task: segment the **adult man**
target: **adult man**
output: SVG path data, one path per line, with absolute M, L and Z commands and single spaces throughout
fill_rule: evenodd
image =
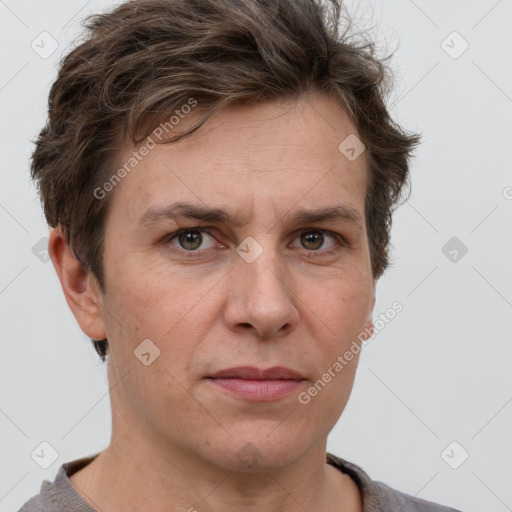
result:
M 49 250 L 68 303 L 79 324 L 108 364 L 113 424 L 111 445 L 99 454 L 62 466 L 57 478 L 21 509 L 32 510 L 137 510 L 362 511 L 392 510 L 417 511 L 451 510 L 392 490 L 370 479 L 359 467 L 326 453 L 326 439 L 348 401 L 362 343 L 371 335 L 376 282 L 386 268 L 391 211 L 408 176 L 408 157 L 420 137 L 403 133 L 389 118 L 381 95 L 385 69 L 369 47 L 351 44 L 337 33 L 340 13 L 335 3 L 330 10 L 306 1 L 156 0 L 129 2 L 89 22 L 89 38 L 66 57 L 50 94 L 49 122 L 39 136 L 31 170 L 38 183 L 51 232 Z

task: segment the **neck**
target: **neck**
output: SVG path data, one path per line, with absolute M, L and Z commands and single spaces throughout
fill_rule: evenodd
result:
M 251 471 L 237 473 L 200 462 L 178 450 L 164 454 L 160 449 L 145 445 L 143 436 L 129 443 L 113 443 L 87 466 L 69 478 L 80 495 L 93 507 L 104 512 L 109 512 L 125 508 L 128 502 L 133 510 L 160 512 L 196 511 L 203 512 L 222 510 L 226 512 L 243 510 L 249 512 L 301 512 L 314 510 L 320 512 L 362 512 L 362 502 L 358 488 L 348 475 L 325 463 L 325 446 L 319 446 L 306 457 L 287 468 L 276 470 Z

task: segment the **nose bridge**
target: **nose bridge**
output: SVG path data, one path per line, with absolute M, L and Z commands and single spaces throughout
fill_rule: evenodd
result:
M 237 247 L 237 252 L 241 258 L 237 266 L 239 271 L 243 277 L 242 282 L 246 283 L 248 294 L 254 300 L 263 299 L 267 296 L 272 296 L 274 300 L 287 298 L 290 291 L 286 282 L 286 277 L 284 273 L 284 266 L 282 262 L 275 243 L 272 237 L 259 237 L 257 241 L 254 237 L 249 237 Z
M 259 332 L 260 336 L 270 336 L 284 327 L 295 323 L 298 318 L 293 299 L 293 291 L 287 278 L 286 268 L 280 256 L 274 240 L 270 237 L 261 237 L 257 240 L 248 236 L 237 248 L 237 252 L 240 257 L 233 270 L 236 283 L 231 311 L 229 318 L 230 324 L 249 324 Z

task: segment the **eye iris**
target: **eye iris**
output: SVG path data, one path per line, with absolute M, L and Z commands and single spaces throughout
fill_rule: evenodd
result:
M 186 231 L 188 232 L 181 233 L 178 237 L 180 243 L 184 249 L 189 250 L 197 249 L 201 245 L 202 239 L 202 234 L 198 231 Z M 194 247 L 187 247 L 187 244 L 191 242 Z
M 315 232 L 310 232 L 308 233 L 304 233 L 301 237 L 301 241 L 306 243 L 306 245 L 311 242 L 313 243 L 313 247 L 306 247 L 312 249 L 317 249 L 322 246 L 323 240 L 323 234 Z

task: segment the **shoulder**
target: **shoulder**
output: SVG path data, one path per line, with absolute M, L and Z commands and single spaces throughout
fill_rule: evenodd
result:
M 410 495 L 396 490 L 381 482 L 372 480 L 363 469 L 352 463 L 344 460 L 327 452 L 327 462 L 333 465 L 353 478 L 358 485 L 363 496 L 364 507 L 363 512 L 461 512 L 461 511 Z
M 390 512 L 392 511 L 411 512 L 461 512 L 461 511 L 430 501 L 407 494 L 391 488 L 381 482 L 375 482 L 374 480 L 373 484 L 376 492 L 380 500 L 388 506 Z
M 92 461 L 99 454 L 94 454 L 61 465 L 53 482 L 44 479 L 41 485 L 39 494 L 31 497 L 17 512 L 96 512 L 81 497 L 73 487 L 68 477 Z
M 20 508 L 18 512 L 45 512 L 40 495 L 36 495 L 31 498 Z

